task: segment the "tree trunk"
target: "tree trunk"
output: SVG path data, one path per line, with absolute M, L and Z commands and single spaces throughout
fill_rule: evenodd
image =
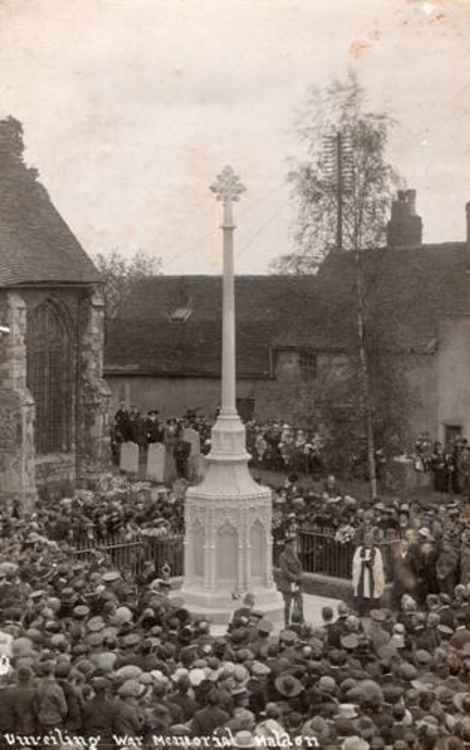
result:
M 362 270 L 360 250 L 355 250 L 355 272 L 357 312 L 357 328 L 359 348 L 359 354 L 361 373 L 361 381 L 364 402 L 367 442 L 368 463 L 370 490 L 371 496 L 374 501 L 377 497 L 376 455 L 375 446 L 373 412 L 372 397 L 370 383 L 369 366 L 366 337 L 365 320 L 364 288 Z

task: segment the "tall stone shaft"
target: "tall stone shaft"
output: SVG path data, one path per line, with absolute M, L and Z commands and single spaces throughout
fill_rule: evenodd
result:
M 181 592 L 190 611 L 208 617 L 215 623 L 226 623 L 234 606 L 234 600 L 249 590 L 254 593 L 257 606 L 274 619 L 281 619 L 283 609 L 282 598 L 275 588 L 272 573 L 272 544 L 271 527 L 272 511 L 271 490 L 255 483 L 248 469 L 249 455 L 246 450 L 245 429 L 236 411 L 236 346 L 234 275 L 234 236 L 233 205 L 245 189 L 230 167 L 225 167 L 211 189 L 223 206 L 223 322 L 221 409 L 217 421 L 212 430 L 211 448 L 204 478 L 200 484 L 189 488 L 185 502 L 185 564 L 183 588 Z
M 224 203 L 223 240 L 223 339 L 222 362 L 222 395 L 221 410 L 224 415 L 236 415 L 236 348 L 235 315 L 234 272 L 234 259 L 233 254 L 234 238 L 233 238 L 235 227 L 233 220 L 232 201 L 227 199 Z

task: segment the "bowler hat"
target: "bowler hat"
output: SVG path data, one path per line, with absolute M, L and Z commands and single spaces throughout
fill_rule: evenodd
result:
M 276 678 L 275 682 L 275 686 L 278 692 L 282 695 L 288 698 L 296 697 L 298 695 L 302 692 L 304 688 L 302 684 L 298 679 L 293 676 L 288 674 L 284 674 Z

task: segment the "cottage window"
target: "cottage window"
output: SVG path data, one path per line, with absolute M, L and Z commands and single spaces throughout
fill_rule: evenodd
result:
M 315 378 L 317 373 L 317 360 L 316 353 L 310 350 L 302 350 L 299 354 L 299 366 L 302 377 L 309 379 Z
M 68 452 L 71 448 L 74 373 L 72 364 L 73 352 L 70 335 L 66 321 L 58 308 L 53 303 L 46 301 L 28 313 L 27 330 L 27 384 L 34 398 L 36 408 L 35 435 L 36 451 L 38 455 L 59 452 Z

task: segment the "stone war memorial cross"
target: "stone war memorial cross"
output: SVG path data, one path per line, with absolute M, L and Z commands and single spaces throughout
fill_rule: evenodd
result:
M 221 409 L 211 434 L 211 451 L 206 460 L 206 469 L 202 483 L 188 488 L 185 504 L 184 577 L 182 590 L 177 593 L 183 596 L 187 609 L 195 614 L 210 618 L 214 624 L 226 624 L 234 607 L 234 600 L 250 590 L 255 596 L 256 608 L 261 610 L 273 621 L 281 620 L 283 613 L 282 598 L 275 586 L 272 573 L 272 547 L 271 524 L 272 510 L 271 489 L 259 486 L 253 479 L 248 468 L 249 455 L 246 450 L 245 428 L 236 411 L 236 347 L 234 269 L 234 234 L 233 203 L 238 201 L 245 188 L 230 166 L 226 166 L 210 189 L 223 207 L 223 281 L 222 358 Z

